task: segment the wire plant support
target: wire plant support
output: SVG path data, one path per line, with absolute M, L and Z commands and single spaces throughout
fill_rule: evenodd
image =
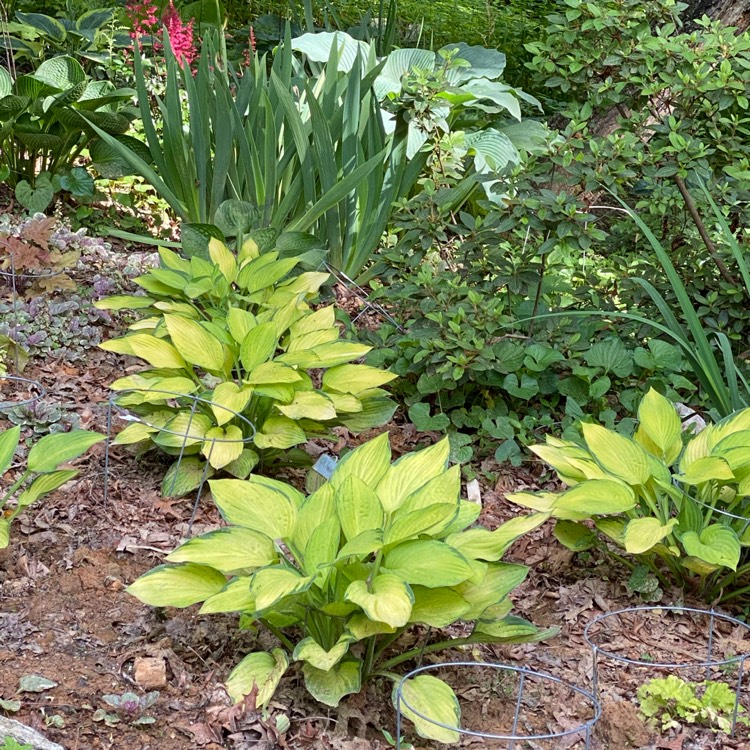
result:
M 705 670 L 706 680 L 715 679 L 730 683 L 729 673 L 736 667 L 737 675 L 734 687 L 735 700 L 732 715 L 730 736 L 734 736 L 740 711 L 742 695 L 750 654 L 750 625 L 728 615 L 716 611 L 682 606 L 641 606 L 604 613 L 589 622 L 584 629 L 584 639 L 591 649 L 593 658 L 592 672 L 593 694 L 599 699 L 601 681 L 599 673 L 600 662 L 607 660 L 646 670 Z M 616 651 L 610 640 L 604 645 L 601 640 L 612 633 L 608 629 L 609 622 L 618 617 L 622 620 L 628 633 L 638 633 L 645 626 L 649 614 L 663 620 L 670 618 L 669 634 L 673 636 L 678 633 L 685 641 L 684 654 L 696 653 L 695 659 L 686 661 L 670 661 L 654 659 L 642 654 L 637 658 L 624 655 L 618 644 Z M 740 654 L 724 653 L 719 649 L 719 638 L 727 638 L 729 629 L 743 635 L 741 643 L 744 649 Z M 704 634 L 704 646 L 689 634 L 685 622 L 689 620 L 698 627 L 695 621 L 703 617 L 707 622 L 698 628 Z M 735 633 L 732 639 L 733 647 L 737 645 L 738 639 Z
M 491 743 L 492 747 L 500 746 L 496 743 L 504 743 L 508 750 L 519 750 L 533 742 L 548 742 L 568 738 L 564 747 L 581 746 L 587 750 L 592 747 L 593 731 L 603 712 L 596 697 L 590 692 L 578 686 L 570 684 L 554 676 L 522 667 L 493 663 L 471 662 L 441 662 L 420 667 L 406 674 L 400 681 L 395 691 L 396 717 L 396 750 L 407 747 L 402 738 L 402 726 L 406 711 L 434 727 L 455 732 L 462 738 L 480 740 Z M 513 674 L 517 676 L 512 714 L 512 725 L 507 733 L 500 733 L 447 725 L 425 715 L 409 703 L 403 692 L 405 683 L 416 676 L 441 669 L 466 671 L 493 670 L 500 678 L 505 674 Z M 570 696 L 575 696 L 581 704 L 578 710 L 590 714 L 589 718 L 572 727 L 557 732 L 532 730 L 524 734 L 521 727 L 528 726 L 531 712 L 540 712 L 538 695 L 530 695 L 530 686 L 535 684 L 564 690 Z
M 181 439 L 169 489 L 166 494 L 171 495 L 174 491 L 180 466 L 189 445 L 197 442 L 202 444 L 209 443 L 208 451 L 201 451 L 206 459 L 197 489 L 188 527 L 189 534 L 196 516 L 199 503 L 211 466 L 211 457 L 216 446 L 222 444 L 240 444 L 244 446 L 251 444 L 254 440 L 256 432 L 254 424 L 246 417 L 230 408 L 200 396 L 152 388 L 134 388 L 111 392 L 108 401 L 106 424 L 107 437 L 105 450 L 103 499 L 106 505 L 109 497 L 109 477 L 111 448 L 115 437 L 113 427 L 115 415 L 127 424 L 138 423 L 159 433 L 174 436 Z M 178 431 L 151 423 L 145 418 L 132 412 L 117 401 L 125 396 L 134 394 L 147 395 L 159 394 L 183 407 L 189 407 L 189 417 L 184 430 Z M 232 414 L 234 419 L 238 420 L 244 433 L 250 433 L 241 438 L 207 438 L 203 435 L 191 434 L 193 421 L 201 405 L 209 407 L 214 406 Z
M 35 380 L 19 376 L 6 374 L 0 376 L 0 413 L 21 406 L 29 406 L 39 401 L 46 395 L 47 391 L 41 383 Z M 19 400 L 6 400 L 6 384 L 9 383 L 18 391 L 22 390 L 29 395 Z

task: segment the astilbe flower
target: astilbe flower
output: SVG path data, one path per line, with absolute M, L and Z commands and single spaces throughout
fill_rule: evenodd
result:
M 149 0 L 127 0 L 126 5 L 126 13 L 133 29 L 130 34 L 132 40 L 136 40 L 145 35 L 152 35 L 156 33 L 158 24 L 157 10 L 157 6 Z
M 175 7 L 171 0 L 163 18 L 163 24 L 169 36 L 170 43 L 175 56 L 181 67 L 183 67 L 185 63 L 189 66 L 195 58 L 196 54 L 194 46 L 193 33 L 193 18 L 186 25 L 182 20 L 179 13 Z

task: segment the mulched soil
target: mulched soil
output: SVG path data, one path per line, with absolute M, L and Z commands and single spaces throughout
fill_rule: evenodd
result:
M 81 476 L 20 518 L 11 531 L 11 546 L 0 553 L 0 699 L 21 701 L 20 711 L 8 715 L 33 727 L 68 750 L 110 749 L 123 750 L 298 750 L 384 750 L 389 746 L 381 730 L 395 731 L 389 685 L 375 683 L 334 710 L 310 700 L 296 671 L 290 670 L 265 716 L 242 705 L 232 706 L 222 684 L 232 667 L 250 650 L 275 647 L 274 639 L 266 632 L 238 631 L 236 616 L 199 616 L 195 610 L 159 610 L 142 605 L 123 588 L 156 564 L 187 535 L 193 499 L 162 499 L 159 488 L 167 464 L 152 454 L 140 458 L 119 450 L 112 451 L 107 501 L 104 497 L 104 447 L 99 445 L 77 463 Z M 540 670 L 590 690 L 592 655 L 582 635 L 587 622 L 601 613 L 641 603 L 625 589 L 626 573 L 595 554 L 584 560 L 559 546 L 547 526 L 518 541 L 508 558 L 531 566 L 530 578 L 514 594 L 518 613 L 538 624 L 562 626 L 560 635 L 544 643 L 464 649 L 441 655 L 446 661 L 478 660 Z M 611 662 L 599 663 L 604 712 L 590 746 L 596 750 L 639 748 L 689 750 L 749 747 L 746 727 L 739 728 L 736 739 L 690 729 L 660 737 L 643 725 L 633 701 L 637 686 L 658 672 L 647 667 L 629 671 Z M 120 357 L 93 349 L 84 364 L 32 362 L 24 375 L 41 380 L 52 398 L 78 413 L 82 427 L 103 430 L 106 423 L 107 385 L 127 369 Z M 472 672 L 448 666 L 442 674 L 456 687 L 468 729 L 508 733 L 512 726 L 517 684 L 511 673 Z M 687 658 L 705 644 L 705 624 L 683 625 L 662 617 L 607 632 L 611 649 L 641 659 L 646 651 L 675 662 Z M 546 691 L 530 681 L 518 726 L 526 732 L 571 730 L 590 717 L 582 703 L 561 690 Z M 501 471 L 495 486 L 482 486 L 483 520 L 491 529 L 516 512 L 503 493 L 548 481 L 537 466 Z M 107 708 L 102 696 L 127 691 L 143 694 L 157 688 L 160 696 L 148 713 L 156 722 L 140 729 L 123 722 L 109 727 L 95 712 Z M 408 423 L 397 421 L 388 426 L 398 453 L 436 437 L 419 433 Z M 737 654 L 750 651 L 750 640 L 735 629 L 718 630 L 715 653 Z M 165 667 L 166 683 L 155 688 L 136 678 L 136 664 L 145 658 Z M 218 526 L 219 516 L 206 496 L 200 503 L 193 534 Z M 58 684 L 40 693 L 18 692 L 19 682 L 25 675 L 40 675 Z M 516 748 L 582 748 L 579 736 L 551 742 L 517 743 Z M 407 723 L 405 733 L 418 749 L 446 747 L 418 740 Z M 461 747 L 506 747 L 467 738 Z M 351 438 L 344 433 L 328 450 L 339 452 Z M 407 635 L 407 648 L 420 644 L 424 632 Z M 733 675 L 715 671 L 711 677 L 731 681 Z M 666 592 L 665 601 L 678 602 L 677 592 Z M 750 709 L 750 686 L 743 694 L 743 703 Z

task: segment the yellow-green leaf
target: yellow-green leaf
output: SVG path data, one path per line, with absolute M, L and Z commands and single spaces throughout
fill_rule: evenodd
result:
M 634 439 L 669 466 L 673 464 L 679 456 L 682 449 L 682 428 L 680 419 L 672 402 L 651 388 L 643 398 L 638 409 L 639 426 Z
M 435 540 L 414 540 L 399 544 L 385 555 L 384 566 L 388 571 L 407 583 L 425 586 L 429 588 L 449 587 L 464 582 L 474 574 L 472 569 L 462 554 L 448 544 Z
M 679 481 L 685 484 L 692 485 L 698 485 L 710 481 L 733 481 L 735 478 L 733 471 L 725 459 L 719 456 L 712 455 L 697 459 L 689 464 L 686 471 L 683 475 L 678 476 Z
M 736 570 L 741 550 L 740 542 L 734 530 L 722 524 L 714 524 L 704 528 L 700 535 L 692 531 L 685 532 L 680 539 L 687 554 L 698 558 L 710 564 L 719 565 Z
M 281 678 L 288 667 L 288 657 L 282 649 L 276 647 L 271 653 L 259 652 L 248 654 L 232 671 L 227 679 L 226 686 L 228 694 L 234 703 L 238 703 L 253 692 L 257 688 L 255 703 L 255 708 L 265 707 L 271 700 Z
M 384 518 L 384 511 L 377 494 L 360 479 L 354 476 L 349 476 L 338 488 L 336 492 L 336 508 L 342 529 L 347 540 L 351 540 L 367 530 L 382 529 Z
M 358 693 L 361 688 L 361 661 L 353 659 L 346 659 L 328 670 L 321 670 L 308 663 L 304 664 L 302 669 L 305 680 L 305 686 L 312 696 L 318 701 L 329 706 L 336 707 L 342 698 L 350 694 Z
M 165 558 L 170 562 L 189 562 L 210 566 L 224 573 L 276 564 L 278 557 L 272 540 L 263 534 L 250 529 L 239 527 L 229 527 L 210 532 L 191 539 L 174 550 Z
M 240 352 L 240 358 L 245 372 L 249 373 L 272 357 L 278 345 L 278 339 L 275 325 L 271 322 L 267 322 L 258 325 L 250 330 L 242 341 Z
M 224 382 L 216 386 L 211 396 L 211 408 L 216 419 L 217 425 L 221 426 L 235 417 L 237 413 L 242 413 L 247 406 L 252 396 L 253 388 L 245 387 L 240 388 L 236 383 L 230 382 Z
M 212 567 L 190 563 L 176 565 L 160 565 L 147 572 L 125 589 L 141 601 L 152 606 L 163 606 L 185 607 L 203 601 L 221 591 L 226 583 L 226 578 L 222 573 Z
M 338 664 L 347 652 L 353 639 L 348 635 L 342 635 L 331 649 L 327 650 L 320 646 L 314 638 L 309 636 L 301 640 L 294 649 L 293 656 L 293 661 L 304 661 L 319 670 L 328 671 Z
M 223 468 L 237 459 L 241 456 L 244 448 L 242 431 L 238 426 L 228 425 L 225 429 L 218 427 L 214 427 L 206 431 L 201 451 L 213 468 L 218 469 Z
M 17 502 L 17 507 L 19 508 L 28 506 L 57 489 L 79 474 L 78 470 L 62 470 L 53 472 L 37 477 L 19 496 Z
M 373 579 L 369 588 L 366 582 L 361 580 L 353 581 L 346 590 L 345 599 L 361 607 L 369 618 L 380 622 L 384 622 L 393 627 L 402 627 L 408 623 L 414 599 L 411 589 L 403 580 L 393 574 L 379 574 Z
M 74 430 L 70 432 L 45 435 L 29 451 L 27 463 L 28 470 L 33 473 L 45 473 L 54 471 L 62 464 L 77 458 L 86 452 L 95 444 L 104 440 L 105 436 L 95 432 L 83 430 Z
M 470 529 L 447 537 L 446 542 L 469 558 L 491 561 L 498 561 L 516 539 L 538 527 L 550 517 L 550 513 L 538 513 L 525 516 L 519 516 L 511 519 L 504 523 L 493 532 L 482 528 Z
M 320 392 L 314 391 L 301 391 L 296 393 L 292 402 L 287 405 L 277 405 L 278 410 L 291 419 L 295 420 L 308 419 L 316 421 L 324 421 L 331 420 L 336 418 L 336 410 L 331 400 Z
M 261 449 L 277 448 L 282 449 L 289 448 L 306 441 L 306 435 L 300 426 L 293 420 L 286 417 L 271 417 L 264 422 L 260 431 L 255 435 L 254 442 L 257 447 Z
M 238 269 L 236 260 L 233 254 L 225 244 L 216 238 L 211 238 L 209 242 L 208 249 L 209 256 L 213 262 L 217 264 L 221 272 L 230 284 L 234 282 L 237 276 Z
M 223 344 L 199 323 L 193 320 L 176 315 L 165 315 L 164 320 L 172 342 L 182 357 L 188 362 L 209 371 L 220 371 L 224 365 L 225 353 Z
M 251 576 L 239 576 L 231 580 L 221 591 L 206 599 L 200 610 L 200 614 L 207 614 L 231 612 L 254 612 L 256 608 L 254 599 L 250 591 Z
M 571 520 L 583 520 L 596 515 L 606 515 L 622 513 L 636 506 L 636 498 L 632 488 L 623 482 L 615 480 L 599 479 L 592 479 L 583 482 L 560 494 L 553 505 L 552 514 L 555 518 Z
M 445 727 L 461 728 L 461 708 L 452 688 L 443 681 L 433 676 L 422 674 L 407 680 L 402 684 L 400 705 L 403 716 L 413 722 L 419 736 L 448 744 L 458 743 L 460 739 L 459 732 Z M 397 693 L 394 689 L 393 703 L 397 706 Z
M 302 376 L 296 370 L 291 367 L 275 361 L 264 362 L 256 367 L 245 377 L 244 382 L 250 385 L 274 384 L 279 383 L 295 383 L 302 380 Z
M 444 628 L 461 619 L 470 607 L 469 603 L 455 591 L 450 588 L 429 588 L 417 585 L 412 587 L 415 600 L 409 622 L 419 623 L 438 628 Z
M 587 446 L 598 463 L 606 472 L 621 479 L 631 485 L 644 485 L 650 477 L 650 466 L 647 455 L 643 448 L 633 440 L 598 425 L 584 422 L 581 427 Z
M 390 467 L 391 453 L 388 433 L 384 433 L 358 447 L 344 456 L 338 463 L 329 480 L 330 484 L 335 488 L 339 488 L 348 477 L 354 476 L 360 479 L 369 486 L 374 488 Z
M 328 390 L 334 390 L 342 393 L 357 394 L 363 391 L 379 387 L 390 382 L 398 376 L 393 373 L 370 366 L 362 365 L 343 364 L 327 370 L 323 378 L 323 389 Z
M 625 528 L 623 539 L 626 551 L 632 554 L 641 554 L 647 552 L 669 535 L 677 524 L 677 519 L 671 519 L 663 526 L 658 518 L 646 517 L 645 518 L 631 519 Z
M 254 597 L 258 611 L 265 610 L 287 596 L 303 592 L 310 588 L 316 576 L 302 576 L 298 571 L 279 566 L 263 568 L 259 570 L 253 575 L 251 585 L 251 593 Z

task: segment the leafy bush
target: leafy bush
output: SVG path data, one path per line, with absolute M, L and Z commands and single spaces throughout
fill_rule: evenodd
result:
M 684 446 L 680 420 L 672 403 L 651 389 L 638 408 L 639 425 L 632 438 L 595 424 L 582 423 L 584 445 L 547 436 L 545 445 L 534 446 L 531 450 L 555 469 L 559 477 L 569 488 L 563 492 L 511 493 L 507 498 L 520 505 L 551 514 L 556 520 L 555 537 L 566 546 L 578 552 L 597 545 L 599 534 L 646 566 L 664 583 L 695 584 L 708 602 L 723 594 L 730 598 L 742 593 L 732 589 L 750 570 L 750 562 L 744 549 L 748 543 L 746 524 L 750 486 L 750 409 L 745 409 L 716 424 L 708 426 Z M 593 530 L 582 521 L 594 520 Z
M 340 339 L 333 307 L 322 307 L 313 312 L 309 304 L 329 275 L 310 271 L 290 276 L 302 257 L 279 257 L 298 247 L 305 238 L 291 232 L 276 237 L 268 232 L 254 235 L 270 244 L 262 249 L 251 235 L 236 255 L 215 238 L 209 243 L 210 262 L 196 256 L 187 260 L 170 251 L 160 250 L 162 266 L 134 279 L 149 296 L 118 295 L 96 303 L 104 309 L 138 309 L 145 317 L 132 324 L 130 334 L 101 344 L 103 349 L 144 359 L 152 368 L 117 380 L 111 388 L 130 391 L 116 400 L 146 418 L 147 424 L 132 423 L 116 437 L 116 444 L 147 444 L 152 441 L 170 454 L 205 455 L 214 469 L 224 469 L 244 479 L 263 456 L 265 461 L 287 457 L 287 449 L 305 442 L 309 434 L 324 434 L 332 425 L 341 424 L 356 432 L 386 423 L 397 408 L 381 387 L 396 376 L 372 367 L 348 364 L 366 354 L 371 347 Z M 198 485 L 193 463 L 182 461 L 176 493 L 183 494 Z M 197 413 L 192 414 L 193 399 L 174 399 L 158 390 L 197 396 L 212 403 L 201 403 Z M 234 415 L 243 414 L 257 429 L 253 435 L 246 422 Z M 165 489 L 174 479 L 172 470 L 165 480 Z M 182 433 L 196 437 L 183 442 Z
M 460 499 L 460 466 L 447 467 L 449 448 L 447 440 L 392 463 L 387 433 L 345 455 L 326 483 L 308 498 L 282 482 L 261 478 L 211 481 L 212 496 L 229 526 L 188 541 L 167 556 L 168 563 L 142 575 L 127 591 L 152 606 L 188 606 L 202 601 L 202 613 L 241 611 L 244 623 L 260 622 L 274 633 L 284 647 L 247 655 L 230 674 L 226 686 L 235 703 L 252 694 L 257 707 L 268 705 L 291 660 L 301 662 L 305 683 L 313 698 L 335 707 L 344 696 L 359 691 L 364 680 L 380 675 L 397 681 L 390 669 L 420 654 L 471 643 L 531 641 L 551 634 L 509 614 L 512 607 L 508 594 L 526 577 L 526 567 L 498 562 L 515 538 L 540 524 L 549 514 L 541 513 L 507 522 L 494 531 L 469 527 L 478 516 L 480 506 Z M 450 687 L 435 678 L 418 677 L 407 684 L 407 690 L 418 696 L 428 715 L 451 726 L 458 725 L 459 704 Z M 472 634 L 394 654 L 399 636 L 416 624 L 443 629 L 460 620 L 473 624 Z M 422 736 L 455 742 L 457 733 L 439 729 L 407 712 Z
M 85 430 L 76 430 L 71 432 L 43 436 L 29 451 L 25 469 L 17 476 L 12 479 L 9 487 L 0 497 L 0 544 L 0 549 L 8 547 L 11 523 L 23 510 L 60 487 L 79 474 L 76 469 L 59 469 L 61 465 L 80 456 L 96 443 L 104 440 L 105 436 Z M 19 425 L 0 432 L 0 476 L 5 475 L 10 468 L 20 441 L 21 431 Z

